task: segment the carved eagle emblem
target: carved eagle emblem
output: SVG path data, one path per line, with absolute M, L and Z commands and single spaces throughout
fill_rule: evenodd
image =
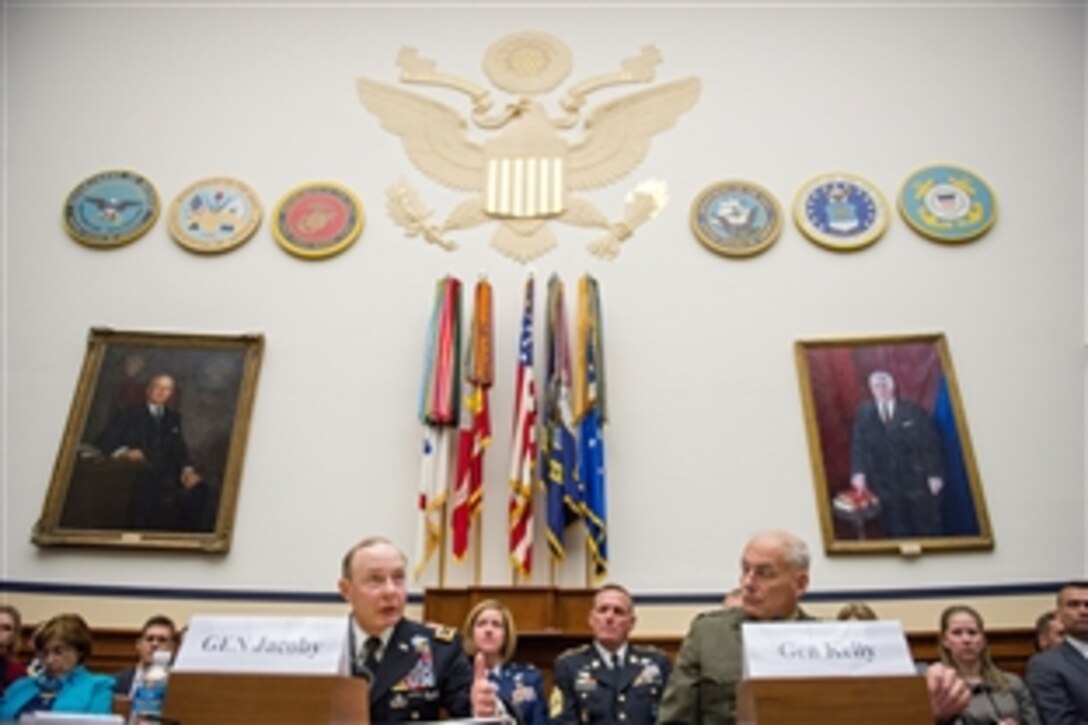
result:
M 446 87 L 467 94 L 473 106 L 468 118 L 448 105 L 400 87 L 361 77 L 356 84 L 361 103 L 380 120 L 382 128 L 399 136 L 411 162 L 426 176 L 449 189 L 472 193 L 439 223 L 417 194 L 403 179 L 388 190 L 388 208 L 395 222 L 408 233 L 451 250 L 457 246 L 446 234 L 492 221 L 500 223 L 491 244 L 505 254 L 525 263 L 551 249 L 556 243 L 549 221 L 605 230 L 605 235 L 588 245 L 592 253 L 612 259 L 633 230 L 657 214 L 668 198 L 663 182 L 646 182 L 628 194 L 622 219 L 613 221 L 579 193 L 611 185 L 631 173 L 646 158 L 653 136 L 668 129 L 698 101 L 700 80 L 687 78 L 629 94 L 583 112 L 589 94 L 612 85 L 651 83 L 661 56 L 653 46 L 622 62 L 620 71 L 595 76 L 572 86 L 560 101 L 558 112 L 552 115 L 537 97 L 558 87 L 571 71 L 571 51 L 558 39 L 542 32 L 524 32 L 502 37 L 487 49 L 483 70 L 494 85 L 514 97 L 500 110 L 496 110 L 489 90 L 466 79 L 438 72 L 434 63 L 420 58 L 415 48 L 402 48 L 397 61 L 401 82 Z M 482 143 L 470 138 L 470 123 L 488 135 Z M 581 130 L 581 137 L 569 141 L 567 136 Z

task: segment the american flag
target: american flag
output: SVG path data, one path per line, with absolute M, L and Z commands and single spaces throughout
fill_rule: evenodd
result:
M 510 472 L 509 537 L 511 564 L 515 571 L 526 576 L 531 574 L 534 531 L 532 494 L 536 464 L 536 419 L 537 415 L 536 392 L 533 368 L 533 315 L 534 281 L 531 275 L 526 282 L 516 378 L 516 396 L 513 420 L 513 440 Z

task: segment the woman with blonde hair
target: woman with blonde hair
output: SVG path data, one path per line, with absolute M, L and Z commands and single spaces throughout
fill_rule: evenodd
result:
M 525 725 L 546 725 L 548 721 L 546 716 L 542 674 L 532 665 L 515 663 L 510 661 L 516 649 L 517 635 L 513 617 L 508 608 L 495 599 L 488 599 L 480 602 L 470 610 L 462 629 L 464 648 L 468 657 L 475 657 L 478 652 L 483 654 L 489 678 L 497 686 L 497 693 L 507 708 L 513 710 L 509 714 Z
M 965 605 L 955 605 L 944 609 L 940 619 L 940 646 L 942 662 L 955 669 L 970 689 L 972 697 L 967 708 L 957 720 L 965 725 L 1039 725 L 1040 719 L 1027 687 L 1017 675 L 998 669 L 990 657 L 981 615 L 974 609 Z
M 91 652 L 91 632 L 81 616 L 73 614 L 61 614 L 52 618 L 35 633 L 34 645 L 42 665 L 41 671 L 33 676 L 24 676 L 10 685 L 0 699 L 0 720 L 14 720 L 28 713 L 46 711 L 91 714 L 108 714 L 112 711 L 113 677 L 91 673 L 82 665 Z

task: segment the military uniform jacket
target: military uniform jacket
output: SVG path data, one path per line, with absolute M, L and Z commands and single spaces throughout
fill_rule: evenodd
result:
M 651 724 L 657 722 L 659 702 L 670 675 L 671 665 L 666 654 L 657 648 L 628 645 L 624 661 L 613 668 L 609 668 L 602 662 L 597 649 L 591 644 L 566 651 L 556 660 L 550 704 L 551 721 L 558 724 L 579 723 L 622 723 Z
M 689 725 L 731 725 L 735 724 L 736 686 L 742 678 L 742 658 L 741 625 L 747 619 L 742 609 L 722 610 L 701 613 L 695 618 L 681 646 L 676 665 L 662 699 L 659 722 Z M 799 610 L 797 620 L 812 620 L 810 616 Z
M 542 673 L 532 665 L 513 663 L 504 663 L 495 670 L 489 673 L 489 679 L 497 686 L 498 694 L 510 714 L 515 717 L 520 725 L 548 725 Z
M 463 652 L 459 636 L 449 628 L 427 626 L 402 618 L 394 628 L 370 685 L 370 718 L 374 723 L 416 720 L 439 720 L 442 708 L 451 717 L 471 717 L 470 694 L 473 676 L 472 669 Z

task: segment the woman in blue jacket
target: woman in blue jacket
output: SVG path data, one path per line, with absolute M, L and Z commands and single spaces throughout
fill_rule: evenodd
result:
M 11 684 L 0 699 L 0 720 L 14 720 L 26 713 L 46 711 L 73 713 L 108 714 L 112 711 L 113 678 L 105 675 L 92 674 L 82 665 L 91 652 L 91 635 L 88 626 L 80 616 L 73 614 L 60 614 L 48 621 L 35 635 L 34 644 L 42 665 L 42 671 L 33 676 L 24 676 Z
M 499 696 L 512 716 L 522 725 L 547 725 L 546 706 L 544 699 L 542 673 L 532 665 L 509 662 L 516 649 L 517 637 L 515 625 L 510 611 L 497 600 L 489 599 L 480 602 L 470 611 L 462 629 L 464 648 L 471 658 L 478 652 L 483 653 L 491 681 L 495 683 Z

